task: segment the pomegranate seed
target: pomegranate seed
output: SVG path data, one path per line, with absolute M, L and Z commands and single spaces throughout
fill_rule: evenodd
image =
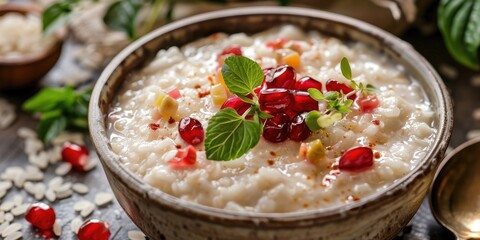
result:
M 308 92 L 300 91 L 291 91 L 293 98 L 293 103 L 291 106 L 292 109 L 298 113 L 299 112 L 318 110 L 319 108 L 318 102 L 312 98 L 310 96 Z
M 273 74 L 271 73 L 266 75 L 265 78 L 266 87 L 269 88 L 278 88 L 293 89 L 295 85 L 296 77 L 295 79 L 296 74 L 294 69 L 290 66 L 286 65 L 282 65 L 273 70 Z
M 90 219 L 83 223 L 79 228 L 77 236 L 79 240 L 108 240 L 110 236 L 109 224 L 105 222 L 101 221 L 97 219 Z
M 289 92 L 287 89 L 279 88 L 273 88 L 271 89 L 265 89 L 261 90 L 259 96 L 259 100 L 260 108 L 265 111 L 267 111 L 270 113 L 274 113 L 281 112 L 287 109 L 290 105 L 292 100 Z
M 196 162 L 196 149 L 191 145 L 190 145 L 184 149 L 179 149 L 176 154 L 174 158 L 168 161 L 169 164 L 174 167 L 184 167 L 193 166 Z
M 168 92 L 168 95 L 174 99 L 177 99 L 181 97 L 181 95 L 180 91 L 176 88 L 172 89 L 172 90 Z
M 295 90 L 306 91 L 310 88 L 314 88 L 317 89 L 322 92 L 322 83 L 312 78 L 307 76 L 300 79 L 295 83 Z
M 53 228 L 54 223 L 56 219 L 56 216 L 53 208 L 46 204 L 39 202 L 31 205 L 28 209 L 25 215 L 25 219 L 29 222 L 34 226 L 40 229 L 44 230 L 48 230 Z
M 196 145 L 200 143 L 204 140 L 204 130 L 202 124 L 196 119 L 188 117 L 183 117 L 179 122 L 178 126 L 178 130 L 182 139 L 188 143 L 194 145 Z
M 287 114 L 283 113 L 278 113 L 271 118 L 267 119 L 264 124 L 263 134 L 262 134 L 265 139 L 271 142 L 276 143 L 284 141 L 288 138 L 289 132 L 289 118 Z
M 62 157 L 63 161 L 68 162 L 75 168 L 82 171 L 84 170 L 89 161 L 89 151 L 85 146 L 73 143 L 66 142 L 63 146 L 62 153 Z
M 378 99 L 375 95 L 366 95 L 368 96 L 363 96 L 356 100 L 357 104 L 360 108 L 361 112 L 366 113 L 372 113 L 380 104 L 379 100 Z
M 242 56 L 243 54 L 240 46 L 236 45 L 232 45 L 224 49 L 220 55 L 223 56 L 227 55 L 231 55 Z
M 243 115 L 251 106 L 250 104 L 245 102 L 242 100 L 237 96 L 233 96 L 225 101 L 225 102 L 221 107 L 221 109 L 227 108 L 231 108 L 235 110 L 236 110 L 239 115 Z
M 278 39 L 271 41 L 267 42 L 266 45 L 266 46 L 275 50 L 279 49 L 284 47 L 284 46 L 289 40 L 290 39 L 282 38 L 278 38 Z
M 296 115 L 291 122 L 289 127 L 290 135 L 290 139 L 297 142 L 302 141 L 306 139 L 310 136 L 312 132 L 311 131 L 308 127 L 305 122 L 305 118 L 308 113 L 309 112 L 304 112 Z
M 156 131 L 159 127 L 160 129 L 160 125 L 155 123 L 151 123 L 147 126 L 149 126 L 151 130 Z
M 345 84 L 332 79 L 331 79 L 327 81 L 326 86 L 327 91 L 335 91 L 342 92 L 345 94 L 347 94 L 353 91 L 353 89 Z M 357 96 L 355 95 L 357 94 L 353 94 L 349 96 L 348 99 L 353 100 L 355 100 Z
M 343 171 L 357 172 L 365 170 L 373 165 L 373 152 L 371 148 L 367 147 L 359 147 L 350 149 L 344 153 L 341 157 L 339 161 L 339 169 Z

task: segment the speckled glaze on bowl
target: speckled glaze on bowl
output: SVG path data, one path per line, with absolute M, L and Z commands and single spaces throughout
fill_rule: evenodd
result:
M 53 44 L 39 52 L 37 52 L 20 58 L 10 59 L 0 57 L 0 90 L 6 90 L 19 89 L 30 86 L 38 82 L 44 76 L 48 73 L 58 60 L 61 54 L 63 44 L 63 40 L 66 34 L 66 29 L 62 29 L 54 33 L 55 38 Z M 41 7 L 33 4 L 7 4 L 0 7 L 0 16 L 12 12 L 23 14 L 32 13 L 41 15 L 42 9 Z
M 101 75 L 96 85 L 91 98 L 89 114 L 90 133 L 116 198 L 129 216 L 147 235 L 154 239 L 303 239 L 389 239 L 394 237 L 408 222 L 416 212 L 426 194 L 439 161 L 443 156 L 449 141 L 453 122 L 451 102 L 446 89 L 440 78 L 430 64 L 409 45 L 394 36 L 368 24 L 346 17 L 319 11 L 300 8 L 278 7 L 253 7 L 213 12 L 192 17 L 162 27 L 133 43 L 114 58 Z M 374 48 L 384 52 L 401 65 L 423 86 L 436 111 L 434 123 L 438 131 L 432 146 L 414 170 L 384 191 L 348 205 L 304 212 L 284 213 L 242 213 L 213 208 L 182 200 L 166 194 L 142 181 L 139 177 L 122 166 L 118 156 L 111 149 L 106 132 L 105 118 L 118 89 L 129 73 L 144 66 L 155 56 L 158 50 L 174 46 L 179 46 L 216 32 L 234 33 L 238 32 L 255 33 L 285 23 L 294 24 L 306 30 L 315 30 L 345 39 L 364 42 Z

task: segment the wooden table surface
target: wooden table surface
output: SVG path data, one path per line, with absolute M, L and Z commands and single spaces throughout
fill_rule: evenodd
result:
M 465 69 L 454 62 L 446 51 L 439 33 L 429 36 L 423 36 L 415 29 L 406 33 L 402 38 L 413 45 L 421 54 L 425 56 L 440 73 L 444 72 L 442 66 L 449 66 L 456 70 L 458 76 L 452 78 L 444 75 L 442 76 L 451 93 L 454 100 L 455 124 L 450 146 L 455 147 L 464 142 L 468 131 L 475 129 L 480 129 L 480 122 L 472 117 L 473 110 L 480 107 L 479 86 L 473 86 L 470 82 L 471 77 L 478 73 Z M 36 122 L 31 116 L 21 111 L 19 107 L 24 100 L 36 92 L 39 88 L 34 88 L 20 91 L 0 93 L 0 97 L 8 100 L 16 105 L 18 117 L 14 124 L 6 130 L 0 130 L 0 172 L 10 166 L 23 166 L 27 164 L 27 158 L 23 151 L 23 142 L 16 134 L 18 128 L 24 126 L 35 128 Z M 61 239 L 74 239 L 75 237 L 70 228 L 69 223 L 78 214 L 73 211 L 73 204 L 80 199 L 86 199 L 92 201 L 96 192 L 111 191 L 100 164 L 96 168 L 87 173 L 72 172 L 64 178 L 68 181 L 86 183 L 90 188 L 90 192 L 86 196 L 73 195 L 73 197 L 57 201 L 53 205 L 58 217 L 64 224 L 62 235 Z M 411 223 L 397 239 L 445 240 L 454 239 L 453 235 L 438 224 L 432 216 L 427 202 L 425 201 Z M 104 207 L 98 208 L 91 216 L 111 223 L 112 239 L 127 239 L 127 232 L 137 229 L 116 201 Z M 37 239 L 39 234 L 20 217 L 14 221 L 22 222 L 23 226 L 24 239 Z M 17 190 L 14 186 L 2 201 L 10 199 L 17 194 L 23 194 L 27 202 L 34 202 L 34 199 L 23 191 Z M 46 173 L 45 182 L 54 177 L 54 167 L 50 167 Z M 64 54 L 69 54 L 68 49 Z

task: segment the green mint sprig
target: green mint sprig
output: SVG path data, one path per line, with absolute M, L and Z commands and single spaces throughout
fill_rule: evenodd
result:
M 215 114 L 209 121 L 206 132 L 205 147 L 206 155 L 208 160 L 225 161 L 235 159 L 243 155 L 256 145 L 259 141 L 262 130 L 262 123 L 260 119 L 266 119 L 272 116 L 260 110 L 260 106 L 258 103 L 258 97 L 253 90 L 262 83 L 264 75 L 260 66 L 254 61 L 248 58 L 241 56 L 229 56 L 225 61 L 221 71 L 227 88 L 241 99 L 253 106 L 241 116 L 234 110 L 229 108 L 224 109 Z M 252 116 L 252 120 L 247 119 L 246 116 Z
M 31 112 L 40 113 L 40 122 L 37 130 L 40 138 L 44 143 L 48 143 L 63 131 L 66 129 L 71 129 L 84 130 L 88 129 L 88 123 L 87 119 L 88 113 L 88 106 L 91 93 L 91 90 L 75 90 L 70 85 L 63 88 L 45 88 L 29 99 L 25 102 L 22 107 L 24 111 Z
M 353 100 L 347 98 L 350 96 L 357 93 L 365 95 L 369 94 L 376 89 L 373 85 L 369 84 L 358 83 L 352 79 L 352 73 L 350 65 L 347 58 L 343 57 L 341 61 L 340 66 L 342 74 L 346 79 L 350 80 L 350 86 L 354 91 L 346 94 L 341 91 L 329 91 L 324 94 L 317 89 L 313 88 L 308 89 L 309 94 L 314 100 L 327 103 L 326 110 L 321 113 L 315 110 L 308 113 L 305 120 L 306 124 L 310 130 L 315 131 L 325 128 L 332 125 L 343 118 L 345 114 L 351 112 L 351 107 L 353 103 Z

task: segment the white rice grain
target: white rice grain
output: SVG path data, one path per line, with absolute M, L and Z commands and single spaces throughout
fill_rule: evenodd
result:
M 94 204 L 90 204 L 88 205 L 80 211 L 80 215 L 83 217 L 86 217 L 93 213 L 94 209 L 95 211 L 95 206 Z
M 96 167 L 96 166 L 98 162 L 99 161 L 97 157 L 92 157 L 91 155 L 90 159 L 84 169 L 85 171 L 89 171 Z
M 0 233 L 1 234 L 2 231 L 3 233 L 3 230 L 9 226 L 9 222 L 7 221 L 6 221 L 0 224 Z
M 34 196 L 36 200 L 42 200 L 44 197 L 46 190 L 46 185 L 43 183 L 39 183 L 37 184 L 36 184 L 35 188 L 35 192 Z
M 70 190 L 72 186 L 72 183 L 70 182 L 66 182 L 61 185 L 55 188 L 52 189 L 56 192 L 56 193 L 63 192 Z
M 62 192 L 57 192 L 56 194 L 56 198 L 58 199 L 62 199 L 70 197 L 73 193 L 74 192 L 70 189 L 67 190 Z
M 51 189 L 55 189 L 62 185 L 64 180 L 63 179 L 62 177 L 58 176 L 53 178 L 48 182 L 48 188 Z
M 4 221 L 5 217 L 5 213 L 2 211 L 0 211 L 0 223 L 1 225 Z
M 39 181 L 43 180 L 44 176 L 44 173 L 36 166 L 31 165 L 27 165 L 27 167 L 25 167 L 25 170 L 26 180 L 33 181 Z
M 56 220 L 53 226 L 53 231 L 56 236 L 61 236 L 62 229 L 62 225 L 61 220 L 57 219 Z
M 4 190 L 0 190 L 0 199 L 1 199 L 5 196 L 7 192 Z
M 15 108 L 14 105 L 10 104 L 7 100 L 0 98 L 0 116 L 2 116 L 0 119 L 0 129 L 5 129 L 9 127 L 14 121 L 16 118 Z
M 110 193 L 97 193 L 95 196 L 95 204 L 100 207 L 101 206 L 103 206 L 109 203 L 113 200 L 113 195 Z
M 135 231 L 130 231 L 126 234 L 128 234 L 128 238 L 131 240 L 145 240 L 146 238 L 146 237 L 144 233 L 140 231 L 136 231 L 134 230 Z
M 11 234 L 17 231 L 21 230 L 22 226 L 20 223 L 14 223 L 10 225 L 4 229 L 3 230 L 1 233 L 1 236 L 5 238 L 6 237 L 10 234 Z
M 25 182 L 24 186 L 24 190 L 31 195 L 35 195 L 36 189 L 36 184 L 35 184 L 31 182 L 27 181 L 28 182 Z
M 77 193 L 81 194 L 85 194 L 89 192 L 89 189 L 87 185 L 80 183 L 74 183 L 72 187 L 73 191 L 75 191 Z
M 23 199 L 22 195 L 16 194 L 18 195 L 15 195 L 13 199 L 14 205 L 15 206 L 19 206 L 23 203 Z
M 71 230 L 76 234 L 77 234 L 80 227 L 83 223 L 82 219 L 79 217 L 77 217 L 73 219 L 70 224 Z
M 14 216 L 19 216 L 25 214 L 25 213 L 30 206 L 30 204 L 24 204 L 20 205 L 12 209 L 11 212 Z
M 8 235 L 5 239 L 6 240 L 16 240 L 21 238 L 22 236 L 22 232 L 18 231 L 14 232 L 13 232 Z
M 93 205 L 93 203 L 87 200 L 81 200 L 77 202 L 76 202 L 73 207 L 75 211 L 80 211 L 84 209 L 90 205 Z
M 12 187 L 12 183 L 9 181 L 0 181 L 0 191 L 7 191 Z
M 10 213 L 5 213 L 5 217 L 4 218 L 6 219 L 3 219 L 7 222 L 11 222 L 14 218 L 14 216 Z
M 10 211 L 14 206 L 14 202 L 12 201 L 7 201 L 3 202 L 0 206 L 0 210 L 6 212 Z
M 22 138 L 26 139 L 31 138 L 36 139 L 37 137 L 37 135 L 35 131 L 29 128 L 25 127 L 20 127 L 17 131 L 17 135 Z
M 45 169 L 48 165 L 49 164 L 48 157 L 47 153 L 42 151 L 38 154 L 30 154 L 28 158 L 29 162 L 29 163 L 42 169 Z
M 51 189 L 47 189 L 47 191 L 45 193 L 45 197 L 48 201 L 53 202 L 56 200 L 56 196 L 55 192 Z
M 43 143 L 38 139 L 36 138 L 27 138 L 25 141 L 25 146 L 24 150 L 27 155 L 32 155 L 36 154 L 42 150 L 44 146 L 43 147 Z
M 24 173 L 17 175 L 14 180 L 14 185 L 18 188 L 23 188 L 23 186 L 26 180 L 26 174 Z
M 70 171 L 72 167 L 72 165 L 71 164 L 67 162 L 64 162 L 60 164 L 55 170 L 55 174 L 61 176 L 63 176 L 70 172 Z

